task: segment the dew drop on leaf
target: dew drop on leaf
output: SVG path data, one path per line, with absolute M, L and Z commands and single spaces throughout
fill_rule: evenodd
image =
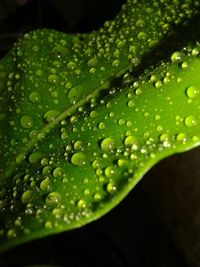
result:
M 59 111 L 55 110 L 49 110 L 46 112 L 45 113 L 43 116 L 43 119 L 47 122 L 49 123 L 50 122 L 54 120 L 59 113 Z
M 111 150 L 115 148 L 115 140 L 113 138 L 109 137 L 104 139 L 103 139 L 101 143 L 101 149 L 105 151 L 107 151 Z
M 42 159 L 43 155 L 43 153 L 39 151 L 34 151 L 36 152 L 31 153 L 29 157 L 29 161 L 31 164 L 35 164 L 36 163 L 40 160 Z
M 106 187 L 107 192 L 110 194 L 114 194 L 116 192 L 117 188 L 114 182 L 113 183 L 112 181 L 108 183 Z
M 51 187 L 51 182 L 49 178 L 48 177 L 46 178 L 42 181 L 41 180 L 40 187 L 41 191 L 46 192 L 50 191 Z
M 58 80 L 58 76 L 54 74 L 52 74 L 48 76 L 48 81 L 51 83 L 56 83 Z
M 182 62 L 181 61 L 183 56 L 181 52 L 177 51 L 175 52 L 171 55 L 171 59 L 172 63 Z
M 196 97 L 196 95 L 197 97 L 199 93 L 199 89 L 195 86 L 189 86 L 186 91 L 187 96 L 192 99 Z
M 61 202 L 62 197 L 61 197 L 60 193 L 56 192 L 51 192 L 51 194 L 50 192 L 46 198 L 46 204 L 50 207 L 54 207 L 58 206 Z
M 74 153 L 71 159 L 72 164 L 76 165 L 77 166 L 81 166 L 85 164 L 86 162 L 86 155 L 82 152 L 76 152 L 78 153 Z
M 87 203 L 86 202 L 85 200 L 81 199 L 80 199 L 77 204 L 77 206 L 79 209 L 83 209 L 86 208 Z
M 34 91 L 32 92 L 31 92 L 29 96 L 29 100 L 33 103 L 37 103 L 40 102 L 40 98 L 41 98 L 39 93 Z
M 29 190 L 25 191 L 22 195 L 21 200 L 23 204 L 27 204 L 31 202 L 34 196 L 34 192 L 32 190 Z
M 33 125 L 33 120 L 31 116 L 25 115 L 21 117 L 20 122 L 20 123 L 23 128 L 31 128 Z
M 57 178 L 62 177 L 64 172 L 62 168 L 60 167 L 58 167 L 54 169 L 53 174 L 54 178 Z
M 197 125 L 197 120 L 195 116 L 191 115 L 189 117 L 188 115 L 185 119 L 185 125 L 190 128 Z
M 176 137 L 176 140 L 183 143 L 186 142 L 186 135 L 183 133 L 178 133 Z

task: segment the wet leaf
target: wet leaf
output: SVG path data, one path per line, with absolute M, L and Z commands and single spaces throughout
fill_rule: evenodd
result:
M 0 247 L 2 251 L 26 241 L 81 226 L 102 216 L 121 201 L 149 169 L 160 160 L 172 154 L 189 149 L 199 144 L 200 118 L 199 114 L 200 102 L 200 76 L 199 44 L 196 40 L 179 51 L 175 51 L 159 65 L 155 64 L 147 70 L 141 67 L 148 65 L 144 60 L 146 55 L 160 50 L 157 45 L 178 25 L 189 19 L 197 13 L 199 5 L 196 1 L 149 1 L 151 2 L 129 0 L 114 21 L 108 22 L 99 31 L 88 34 L 69 35 L 51 30 L 41 30 L 26 34 L 0 62 L 0 135 L 1 139 L 0 192 L 0 227 L 1 243 Z

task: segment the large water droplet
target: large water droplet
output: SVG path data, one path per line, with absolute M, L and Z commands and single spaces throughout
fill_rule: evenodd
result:
M 27 204 L 31 202 L 34 196 L 34 192 L 32 190 L 29 190 L 25 191 L 22 195 L 21 200 L 23 204 Z
M 76 152 L 78 153 L 74 153 L 71 159 L 72 164 L 76 165 L 77 166 L 81 166 L 85 164 L 86 162 L 86 155 L 82 152 Z
M 110 194 L 114 194 L 116 192 L 117 188 L 114 182 L 113 183 L 112 181 L 108 183 L 106 188 L 108 193 Z
M 40 102 L 40 94 L 37 92 L 33 92 L 35 91 L 31 92 L 29 96 L 29 100 L 33 103 L 37 103 Z
M 20 123 L 23 128 L 31 128 L 33 125 L 33 120 L 31 116 L 25 115 L 21 117 L 20 122 Z
M 48 123 L 52 121 L 56 118 L 57 115 L 58 117 L 59 111 L 55 110 L 48 110 L 43 116 L 44 120 L 48 122 Z
M 59 205 L 61 202 L 62 197 L 61 197 L 60 193 L 56 192 L 51 192 L 46 198 L 46 204 L 51 207 L 55 207 Z
M 51 182 L 49 178 L 47 176 L 47 178 L 43 180 L 40 184 L 40 188 L 43 192 L 47 192 L 50 191 L 51 187 Z
M 35 164 L 36 163 L 40 160 L 42 159 L 43 155 L 43 153 L 39 151 L 34 151 L 36 152 L 31 153 L 29 157 L 29 161 L 31 164 Z
M 196 97 L 196 95 L 197 97 L 199 93 L 199 89 L 195 86 L 190 86 L 186 89 L 186 93 L 188 97 L 192 99 Z
M 115 148 L 115 140 L 113 138 L 109 137 L 104 139 L 103 139 L 101 143 L 101 149 L 105 151 L 107 151 L 111 150 Z
M 197 125 L 197 118 L 196 120 L 195 116 L 191 115 L 189 117 L 188 115 L 185 119 L 185 125 L 190 128 Z

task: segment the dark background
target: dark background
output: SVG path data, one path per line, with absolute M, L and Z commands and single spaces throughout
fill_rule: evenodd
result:
M 78 229 L 68 232 L 34 241 L 20 246 L 0 256 L 0 267 L 15 266 L 30 266 L 44 264 L 51 266 L 90 267 L 90 266 L 141 267 L 186 267 L 185 257 L 184 253 L 174 241 L 173 237 L 162 217 L 151 201 L 149 195 L 157 194 L 159 200 L 159 191 L 148 190 L 153 175 L 154 177 L 154 184 L 161 179 L 167 178 L 167 174 L 162 174 L 162 167 L 160 172 L 155 167 L 144 179 L 128 196 L 120 205 L 102 218 L 97 221 Z M 119 0 L 27 0 L 0 0 L 0 57 L 6 54 L 16 40 L 26 32 L 38 28 L 51 28 L 68 33 L 87 32 L 98 29 L 107 20 L 113 19 L 125 1 Z M 164 165 L 170 166 L 169 168 L 173 169 L 173 160 L 165 161 Z

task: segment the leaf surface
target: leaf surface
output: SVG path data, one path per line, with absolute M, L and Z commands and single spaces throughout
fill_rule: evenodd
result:
M 129 0 L 114 21 L 108 22 L 96 33 L 77 35 L 68 35 L 51 30 L 40 30 L 25 35 L 1 61 L 0 68 L 0 126 L 1 147 L 0 184 L 0 219 L 1 251 L 5 250 L 20 243 L 50 234 L 78 227 L 100 217 L 120 202 L 141 178 L 148 169 L 163 158 L 175 153 L 187 150 L 199 144 L 200 78 L 198 74 L 200 70 L 199 51 L 199 42 L 194 42 L 180 51 L 176 51 L 160 65 L 136 75 L 137 67 L 147 53 L 149 54 L 175 26 L 190 18 L 195 14 L 199 4 L 195 1 L 139 1 Z

